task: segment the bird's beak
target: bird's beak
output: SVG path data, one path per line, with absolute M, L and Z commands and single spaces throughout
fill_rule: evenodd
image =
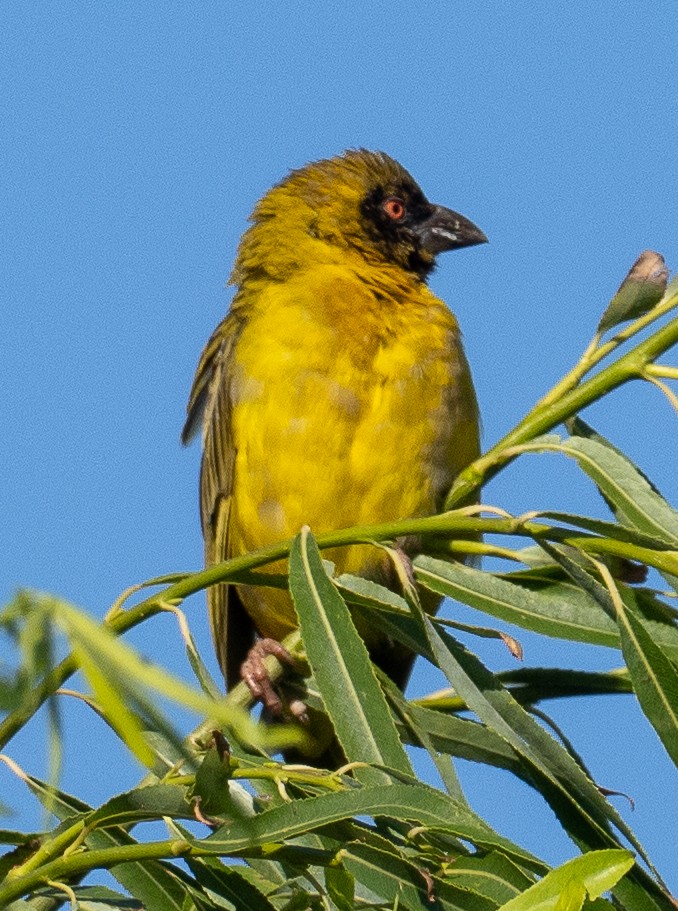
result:
M 436 205 L 430 217 L 418 225 L 415 231 L 424 250 L 435 256 L 441 252 L 488 242 L 486 235 L 475 225 L 469 220 L 460 214 L 442 206 Z

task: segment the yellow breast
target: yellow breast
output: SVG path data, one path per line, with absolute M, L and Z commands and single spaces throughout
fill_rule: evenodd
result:
M 455 318 L 424 284 L 387 273 L 379 277 L 379 294 L 354 270 L 326 265 L 282 283 L 264 285 L 250 304 L 241 302 L 247 313 L 235 350 L 231 372 L 232 432 L 236 451 L 229 534 L 232 556 L 293 536 L 306 523 L 316 532 L 434 513 L 458 471 L 475 457 L 478 450 L 477 405 Z M 261 634 L 281 638 L 296 625 L 292 606 L 286 592 L 240 586 L 239 593 Z M 328 552 L 338 569 L 378 578 L 384 558 L 377 549 L 362 545 Z

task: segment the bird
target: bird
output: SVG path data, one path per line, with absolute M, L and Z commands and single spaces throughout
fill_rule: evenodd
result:
M 306 524 L 316 533 L 438 513 L 455 476 L 479 455 L 479 417 L 477 400 L 456 317 L 426 284 L 440 252 L 486 243 L 486 235 L 465 216 L 429 201 L 408 171 L 386 153 L 356 148 L 293 170 L 261 198 L 241 239 L 229 283 L 237 288 L 229 309 L 202 351 L 189 398 L 182 440 L 186 445 L 201 430 L 200 510 L 207 566 L 292 538 Z M 287 657 L 279 642 L 298 626 L 290 594 L 281 588 L 221 583 L 207 589 L 212 637 L 228 689 L 244 678 L 252 691 L 275 714 L 282 710 L 278 691 L 268 682 L 262 659 L 268 652 Z M 384 550 L 365 544 L 327 551 L 338 573 L 351 573 L 396 588 L 393 566 Z M 373 661 L 403 689 L 414 659 L 406 648 L 365 623 L 357 625 Z M 441 599 L 427 592 L 426 609 L 435 612 Z M 404 541 L 405 553 L 416 553 L 417 541 Z M 284 562 L 267 567 L 268 572 L 285 572 Z

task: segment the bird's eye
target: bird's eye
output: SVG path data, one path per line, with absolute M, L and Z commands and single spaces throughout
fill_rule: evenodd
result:
M 404 201 L 398 197 L 388 197 L 382 204 L 382 208 L 385 214 L 393 221 L 401 221 L 405 215 L 406 210 Z

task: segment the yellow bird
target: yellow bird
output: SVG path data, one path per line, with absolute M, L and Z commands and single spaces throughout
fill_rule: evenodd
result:
M 478 408 L 456 318 L 425 284 L 439 252 L 484 243 L 487 237 L 464 216 L 429 202 L 405 168 L 384 153 L 354 150 L 294 171 L 259 200 L 240 244 L 230 283 L 238 287 L 228 314 L 215 331 L 202 354 L 190 396 L 184 443 L 202 426 L 201 513 L 207 565 L 293 537 L 305 523 L 316 533 L 352 526 L 435 514 L 456 475 L 479 454 Z M 217 657 L 230 687 L 240 679 L 242 666 L 257 638 L 265 644 L 246 665 L 244 674 L 254 693 L 275 711 L 280 705 L 257 660 L 298 625 L 291 598 L 284 590 L 246 585 L 216 586 L 207 591 Z M 325 553 L 338 568 L 395 587 L 387 556 L 377 548 L 362 544 Z M 373 660 L 403 687 L 413 664 L 411 653 L 373 628 L 361 629 Z M 426 609 L 437 609 L 437 598 Z

